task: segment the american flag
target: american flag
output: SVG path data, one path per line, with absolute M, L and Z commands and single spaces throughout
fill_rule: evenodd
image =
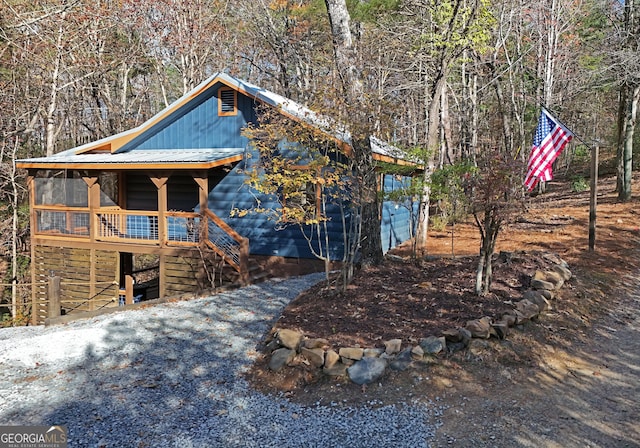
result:
M 528 163 L 528 169 L 524 184 L 530 192 L 534 188 L 539 181 L 548 181 L 553 178 L 552 169 L 553 163 L 569 141 L 573 138 L 573 134 L 567 129 L 547 111 L 542 109 L 535 135 Z

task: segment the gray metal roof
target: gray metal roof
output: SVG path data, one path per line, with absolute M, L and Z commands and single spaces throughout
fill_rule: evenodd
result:
M 142 164 L 149 163 L 160 164 L 165 163 L 169 164 L 182 163 L 206 163 L 218 161 L 244 154 L 244 148 L 218 148 L 214 149 L 182 149 L 178 150 L 156 149 L 135 150 L 119 153 L 110 153 L 106 152 L 96 153 L 75 154 L 75 150 L 68 150 L 48 157 L 24 159 L 18 161 L 24 163 L 54 163 L 77 164 Z

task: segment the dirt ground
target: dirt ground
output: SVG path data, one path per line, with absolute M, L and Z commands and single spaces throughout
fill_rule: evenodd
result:
M 293 401 L 308 403 L 338 401 L 348 406 L 374 402 L 385 404 L 429 399 L 446 409 L 433 446 L 478 447 L 640 447 L 640 406 L 635 398 L 640 395 L 640 243 L 639 197 L 624 205 L 616 201 L 614 177 L 599 181 L 596 251 L 588 252 L 589 191 L 573 193 L 566 182 L 550 182 L 547 193 L 531 198 L 527 213 L 504 230 L 498 240 L 491 293 L 485 297 L 474 296 L 473 290 L 479 242 L 478 233 L 472 223 L 459 224 L 442 232 L 430 232 L 427 255 L 417 263 L 409 259 L 406 248 L 394 252 L 404 260 L 393 257 L 382 266 L 358 272 L 351 286 L 344 293 L 333 286 L 320 285 L 297 298 L 284 311 L 274 328 L 294 328 L 309 337 L 324 337 L 335 347 L 354 346 L 381 347 L 384 340 L 400 337 L 406 343 L 417 343 L 421 338 L 464 325 L 468 319 L 499 315 L 509 304 L 504 302 L 519 300 L 535 270 L 549 266 L 548 253 L 557 254 L 568 263 L 574 275 L 553 303 L 553 308 L 538 319 L 512 331 L 505 340 L 489 339 L 485 345 L 439 358 L 404 372 L 389 371 L 380 382 L 364 389 L 340 378 L 331 378 L 303 366 L 275 373 L 266 368 L 267 356 L 259 360 L 247 375 L 256 388 L 268 393 L 283 394 Z M 501 251 L 516 254 L 508 259 L 498 255 Z M 640 179 L 634 179 L 635 192 L 640 185 Z

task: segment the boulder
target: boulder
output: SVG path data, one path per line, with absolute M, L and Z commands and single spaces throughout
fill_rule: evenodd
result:
M 446 341 L 449 342 L 461 342 L 463 338 L 461 333 L 460 333 L 458 329 L 447 329 L 442 332 L 442 336 L 445 337 Z
M 325 353 L 324 366 L 326 368 L 331 368 L 335 365 L 340 361 L 340 357 L 337 352 L 333 351 L 335 350 L 330 349 Z
M 384 342 L 385 348 L 385 353 L 389 355 L 393 355 L 399 353 L 401 349 L 402 341 L 401 339 L 391 339 L 393 340 L 386 341 Z
M 545 272 L 546 280 L 547 281 L 553 284 L 554 286 L 553 290 L 557 290 L 561 288 L 564 284 L 564 279 L 562 275 L 561 274 L 554 271 L 547 271 Z
M 424 355 L 424 351 L 421 347 L 420 345 L 416 346 L 411 349 L 411 358 L 414 360 L 419 361 L 423 359 Z
M 296 351 L 284 347 L 276 350 L 271 354 L 271 358 L 269 364 L 270 369 L 276 372 L 280 370 L 285 366 L 292 362 L 296 355 Z
M 466 348 L 468 345 L 471 340 L 473 336 L 471 332 L 468 329 L 464 328 L 459 328 L 458 330 L 462 337 L 462 342 Z
M 321 338 L 314 338 L 312 339 L 308 339 L 304 340 L 303 345 L 305 348 L 312 349 L 325 348 L 329 346 L 329 344 L 328 340 Z
M 280 348 L 281 348 L 281 346 L 276 339 L 273 339 L 267 343 L 265 347 L 268 352 L 272 352 L 277 349 Z
M 303 335 L 297 331 L 286 329 L 280 329 L 276 335 L 276 339 L 280 345 L 289 349 L 297 351 L 303 339 Z
M 496 336 L 500 339 L 505 339 L 507 335 L 509 330 L 509 326 L 507 322 L 503 321 L 499 321 L 492 324 L 492 327 Z
M 337 363 L 330 367 L 326 367 L 326 365 L 323 369 L 323 373 L 329 376 L 343 376 L 347 375 L 347 371 L 348 367 L 344 364 L 340 363 Z
M 537 279 L 533 278 L 531 281 L 531 288 L 538 290 L 554 290 L 555 288 L 554 284 L 545 280 Z
M 523 299 L 528 300 L 533 303 L 537 305 L 540 311 L 542 311 L 550 309 L 550 305 L 548 301 L 540 291 L 536 290 L 528 290 L 523 295 Z
M 339 348 L 339 355 L 343 360 L 346 359 L 357 361 L 363 358 L 364 354 L 364 349 L 360 348 L 352 347 L 345 348 Z
M 447 349 L 449 353 L 455 353 L 455 352 L 463 350 L 466 346 L 464 342 L 450 342 L 448 343 L 447 344 Z
M 487 315 L 479 319 L 468 321 L 465 328 L 471 333 L 472 337 L 486 339 L 490 337 L 491 331 L 491 325 L 492 321 Z
M 365 357 L 347 369 L 347 373 L 351 381 L 359 385 L 369 384 L 379 379 L 385 372 L 387 365 L 387 361 L 382 358 Z
M 389 363 L 390 367 L 394 370 L 403 371 L 409 368 L 413 361 L 411 352 L 412 348 L 407 348 L 398 354 L 396 358 Z
M 312 366 L 319 368 L 324 365 L 325 357 L 325 351 L 321 348 L 311 348 L 301 347 L 300 354 L 306 358 Z
M 572 272 L 567 268 L 569 267 L 559 264 L 557 264 L 552 267 L 553 271 L 561 275 L 565 281 L 568 281 L 572 276 Z
M 434 355 L 446 350 L 446 337 L 441 337 L 430 336 L 425 338 L 420 341 L 419 345 L 426 354 Z M 462 336 L 460 336 L 460 340 L 462 340 Z
M 484 354 L 489 348 L 489 344 L 486 340 L 474 339 L 470 343 L 468 349 L 471 354 L 475 356 L 480 356 Z
M 534 318 L 538 315 L 540 311 L 537 305 L 528 300 L 524 299 L 515 303 L 514 307 L 516 314 L 516 323 L 519 324 L 523 323 Z
M 542 289 L 538 289 L 537 291 L 545 297 L 545 299 L 549 300 L 553 300 L 555 298 L 555 294 L 554 291 Z
M 380 357 L 385 351 L 384 349 L 378 348 L 367 348 L 365 349 L 364 350 L 364 357 Z
M 517 318 L 515 312 L 515 311 L 511 312 L 508 312 L 502 315 L 500 321 L 505 323 L 510 327 L 514 326 L 516 323 Z

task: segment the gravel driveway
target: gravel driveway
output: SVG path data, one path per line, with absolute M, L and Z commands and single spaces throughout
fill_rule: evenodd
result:
M 414 447 L 429 446 L 443 410 L 434 404 L 412 403 L 394 406 L 381 406 L 378 402 L 365 407 L 353 408 L 334 402 L 305 407 L 291 403 L 282 398 L 262 395 L 249 388 L 242 375 L 256 355 L 256 345 L 277 318 L 284 306 L 300 292 L 323 278 L 316 274 L 285 280 L 275 280 L 209 297 L 133 310 L 52 327 L 27 327 L 0 329 L 0 425 L 68 425 L 70 447 L 317 447 L 364 447 L 377 446 Z

